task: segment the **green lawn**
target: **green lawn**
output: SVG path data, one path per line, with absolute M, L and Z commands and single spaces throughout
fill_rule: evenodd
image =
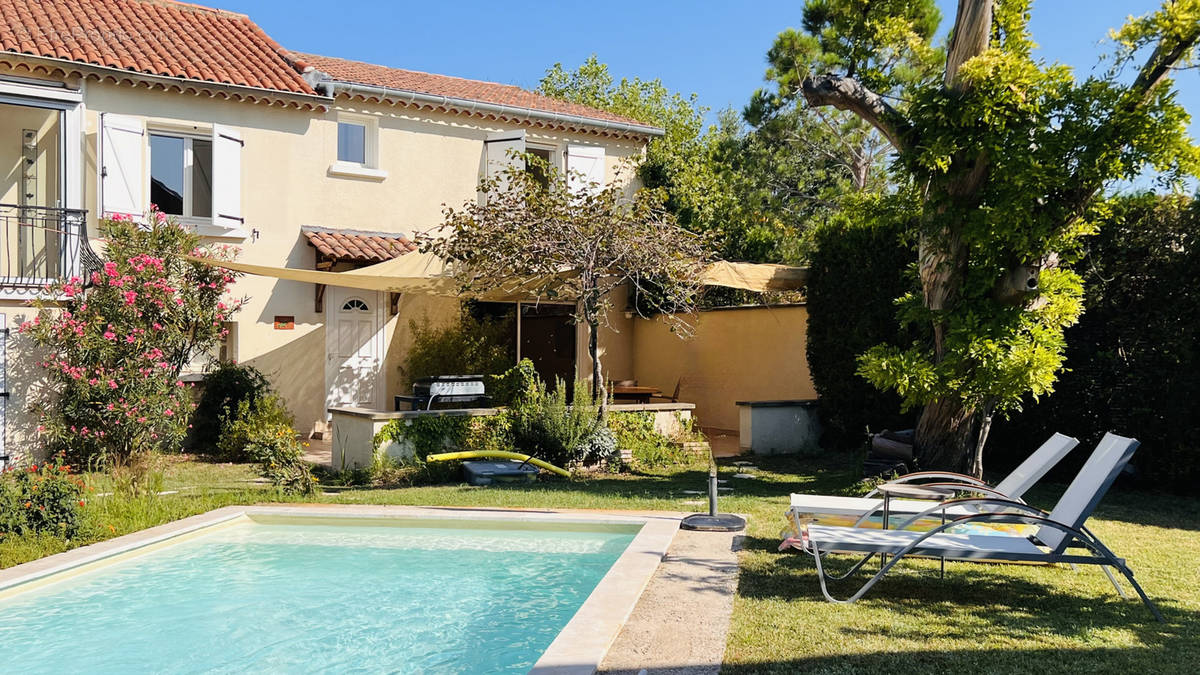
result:
M 722 501 L 722 509 L 748 514 L 750 522 L 724 668 L 730 672 L 905 672 L 934 673 L 1019 672 L 1195 672 L 1200 660 L 1200 500 L 1145 493 L 1115 492 L 1108 495 L 1089 524 L 1093 531 L 1125 558 L 1168 619 L 1158 625 L 1139 602 L 1120 600 L 1098 568 L 972 565 L 949 563 L 945 580 L 938 579 L 935 562 L 907 562 L 854 605 L 832 605 L 822 599 L 811 557 L 775 552 L 790 491 L 834 492 L 846 489 L 854 480 L 842 462 L 760 457 L 756 480 L 733 479 L 731 465 L 721 469 L 736 490 Z M 334 503 L 697 510 L 697 497 L 681 491 L 704 488 L 704 472 L 680 469 L 655 475 L 606 477 L 582 482 L 548 481 L 525 487 L 485 488 L 442 486 L 391 490 L 339 489 L 313 500 Z M 92 497 L 86 509 L 88 527 L 78 545 L 226 505 L 277 500 L 273 492 L 255 482 L 252 467 L 176 460 L 167 467 L 162 488 L 176 493 L 150 498 Z M 0 542 L 0 566 L 7 566 L 66 548 L 58 540 L 30 539 Z M 1044 507 L 1054 503 L 1061 486 L 1035 494 L 1031 502 Z M 848 595 L 856 584 L 833 585 L 835 594 Z

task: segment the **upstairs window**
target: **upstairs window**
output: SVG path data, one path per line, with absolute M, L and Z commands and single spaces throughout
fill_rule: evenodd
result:
M 534 180 L 540 184 L 544 189 L 549 190 L 549 179 L 548 170 L 554 168 L 553 159 L 553 150 L 545 148 L 527 147 L 526 152 L 540 159 L 544 166 L 536 162 L 528 162 L 526 165 L 526 172 L 533 176 Z
M 337 117 L 336 152 L 336 160 L 329 168 L 329 174 L 334 176 L 377 181 L 384 180 L 387 176 L 387 172 L 379 168 L 379 128 L 377 119 L 366 115 L 351 113 L 339 113 Z
M 337 161 L 367 165 L 367 128 L 365 124 L 340 121 L 338 125 Z
M 186 218 L 211 219 L 213 198 L 212 185 L 213 152 L 211 139 L 205 139 L 156 133 L 150 133 L 150 201 L 155 204 L 161 212 Z

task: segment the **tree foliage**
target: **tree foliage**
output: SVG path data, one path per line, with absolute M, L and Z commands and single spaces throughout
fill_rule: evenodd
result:
M 815 0 L 805 5 L 801 30 L 789 29 L 780 34 L 768 52 L 766 79 L 772 88 L 756 91 L 745 111 L 747 121 L 770 136 L 786 133 L 795 150 L 822 158 L 831 171 L 849 185 L 841 185 L 841 191 L 881 191 L 891 183 L 885 160 L 893 148 L 892 139 L 851 110 L 839 106 L 834 110 L 802 105 L 801 91 L 805 80 L 829 71 L 845 72 L 881 96 L 889 97 L 902 109 L 904 100 L 898 98 L 909 88 L 931 80 L 944 60 L 944 52 L 931 43 L 942 16 L 932 0 L 873 2 L 858 0 Z
M 590 326 L 589 349 L 593 365 L 592 396 L 601 395 L 603 380 L 597 342 L 599 328 L 609 326 L 609 315 L 616 292 L 627 287 L 639 296 L 641 305 L 663 315 L 677 331 L 688 332 L 685 315 L 695 304 L 708 251 L 702 239 L 678 226 L 672 214 L 664 208 L 662 191 L 642 189 L 629 196 L 620 175 L 609 185 L 591 184 L 572 191 L 566 175 L 542 163 L 540 172 L 548 178 L 548 185 L 518 165 L 511 165 L 497 176 L 483 179 L 478 187 L 483 199 L 444 209 L 443 237 L 430 240 L 424 246 L 449 262 L 465 293 L 481 298 L 518 295 L 543 300 L 568 300 L 576 302 L 575 320 Z M 528 163 L 539 163 L 538 157 L 525 156 Z
M 464 305 L 455 321 L 445 325 L 433 325 L 427 316 L 420 322 L 414 319 L 409 322 L 413 343 L 408 351 L 401 369 L 401 373 L 407 385 L 420 378 L 438 375 L 498 375 L 510 369 L 516 358 L 513 339 L 514 323 L 512 319 L 474 318 L 468 307 Z
M 548 96 L 589 106 L 635 119 L 662 128 L 664 135 L 649 142 L 645 159 L 637 168 L 638 176 L 646 186 L 666 190 L 669 207 L 683 223 L 705 219 L 705 213 L 711 206 L 708 195 L 716 186 L 716 178 L 709 163 L 705 161 L 704 117 L 708 110 L 700 105 L 696 94 L 685 96 L 671 91 L 658 79 L 623 78 L 618 82 L 593 53 L 575 70 L 565 70 L 560 62 L 548 69 L 538 88 L 539 92 Z
M 916 259 L 907 240 L 916 205 L 909 195 L 863 195 L 847 200 L 844 210 L 815 230 L 807 289 L 808 318 L 806 337 L 807 358 L 814 387 L 819 395 L 824 447 L 844 449 L 861 445 L 865 430 L 904 429 L 912 425 L 907 416 L 901 414 L 899 397 L 893 392 L 882 392 L 856 375 L 859 354 L 880 342 L 903 343 L 905 338 L 897 319 L 894 299 L 912 285 L 911 268 Z
M 863 54 L 886 55 L 902 42 L 916 55 L 928 52 L 920 18 L 905 13 L 909 3 L 830 2 L 810 0 L 805 9 L 824 19 L 818 42 L 829 45 L 801 75 L 799 89 L 808 106 L 849 110 L 891 140 L 903 179 L 923 196 L 916 232 L 920 289 L 901 298 L 901 319 L 921 332 L 911 346 L 879 346 L 862 357 L 861 373 L 878 386 L 898 392 L 907 406 L 925 405 L 918 427 L 918 449 L 926 466 L 981 471 L 979 452 L 971 463 L 970 448 L 981 449 L 992 411 L 1014 411 L 1027 393 L 1037 396 L 1050 392 L 1063 359 L 1065 329 L 1075 322 L 1081 310 L 1082 284 L 1070 265 L 1078 256 L 1080 238 L 1094 231 L 1105 210 L 1094 197 L 1110 181 L 1133 178 L 1150 166 L 1171 177 L 1192 173 L 1198 154 L 1186 134 L 1187 114 L 1175 100 L 1168 75 L 1175 64 L 1191 62 L 1200 33 L 1200 0 L 1177 0 L 1117 31 L 1113 66 L 1106 72 L 1077 80 L 1069 68 L 1034 58 L 1028 30 L 1029 0 L 961 0 L 942 75 L 904 85 L 898 103 L 870 87 L 894 84 L 860 59 Z M 1146 52 L 1144 64 L 1129 78 L 1125 67 Z M 859 10 L 885 7 L 887 23 Z M 906 24 L 908 39 L 897 40 Z
M 1053 394 L 1038 401 L 1027 401 L 1025 410 L 997 427 L 997 461 L 1015 465 L 1030 450 L 1056 430 L 1078 437 L 1087 444 L 1096 442 L 1110 429 L 1138 438 L 1143 443 L 1133 462 L 1146 485 L 1196 495 L 1200 484 L 1200 380 L 1190 375 L 1200 370 L 1200 233 L 1200 206 L 1193 199 L 1143 194 L 1111 199 L 1106 217 L 1097 235 L 1084 239 L 1084 250 L 1078 268 L 1085 281 L 1085 310 L 1078 324 L 1068 329 L 1065 368 Z
M 539 90 L 547 95 L 632 117 L 663 128 L 664 135 L 649 142 L 646 155 L 637 168 L 638 177 L 646 187 L 660 189 L 665 195 L 664 205 L 683 227 L 708 237 L 716 255 L 725 260 L 785 263 L 798 263 L 804 258 L 807 226 L 829 205 L 831 179 L 822 159 L 810 152 L 796 152 L 787 114 L 772 122 L 770 135 L 748 128 L 734 111 L 721 112 L 717 126 L 704 127 L 705 108 L 699 105 L 695 94 L 686 97 L 671 91 L 659 80 L 621 79 L 618 83 L 594 54 L 574 71 L 566 71 L 560 63 L 548 70 Z M 745 293 L 711 291 L 706 292 L 705 303 L 741 302 Z

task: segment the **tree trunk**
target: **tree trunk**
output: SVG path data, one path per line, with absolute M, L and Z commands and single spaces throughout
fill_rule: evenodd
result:
M 601 362 L 598 353 L 598 321 L 589 321 L 589 354 L 592 364 L 591 393 L 594 400 L 599 400 L 602 408 L 604 404 L 604 400 L 600 398 L 604 393 Z
M 978 433 L 978 441 L 975 449 L 973 462 L 969 473 L 977 478 L 982 479 L 983 471 L 983 451 L 989 435 L 992 424 L 992 406 L 988 404 L 982 412 Z
M 964 407 L 959 400 L 951 398 L 937 400 L 925 406 L 916 428 L 916 456 L 920 470 L 939 470 L 967 473 L 971 470 L 972 458 L 971 450 L 976 446 L 978 417 L 974 409 Z

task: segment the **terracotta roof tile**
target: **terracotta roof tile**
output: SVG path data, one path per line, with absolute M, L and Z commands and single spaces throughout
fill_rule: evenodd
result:
M 286 58 L 284 50 L 245 15 L 168 0 L 0 0 L 0 50 L 72 61 L 148 74 L 303 94 L 316 94 Z
M 514 106 L 544 112 L 569 114 L 591 119 L 647 126 L 653 126 L 641 121 L 583 105 L 551 98 L 516 86 L 408 70 L 337 58 L 290 51 L 291 57 L 301 69 L 311 66 L 339 81 L 476 101 Z
M 378 263 L 395 258 L 418 249 L 417 245 L 404 236 L 396 233 L 370 232 L 351 230 L 340 230 L 320 227 L 304 226 L 301 230 L 310 244 L 326 257 L 339 261 L 365 263 Z

